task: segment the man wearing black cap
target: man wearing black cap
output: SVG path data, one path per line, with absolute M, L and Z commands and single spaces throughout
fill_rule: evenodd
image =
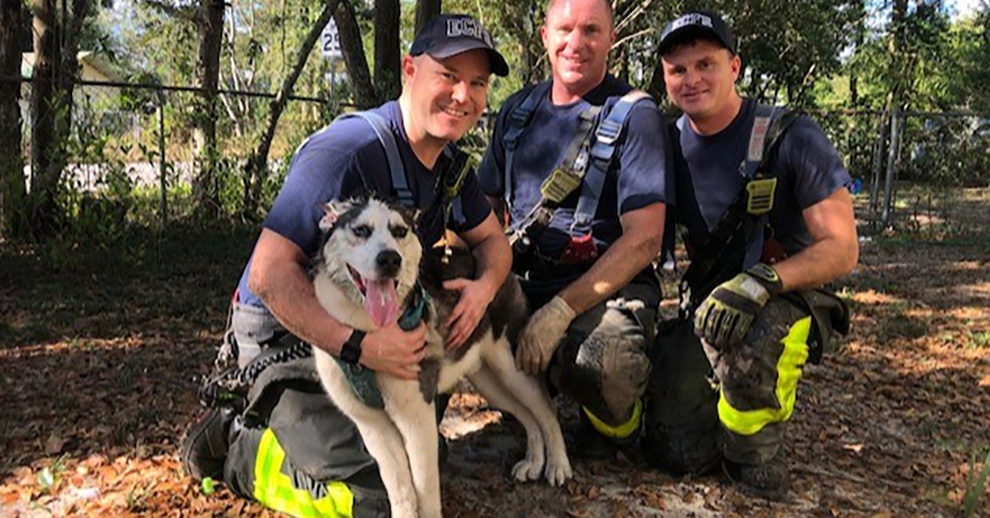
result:
M 534 374 L 546 372 L 553 387 L 580 405 L 580 426 L 570 450 L 572 456 L 600 458 L 613 457 L 619 447 L 632 444 L 639 435 L 642 411 L 641 399 L 651 368 L 646 352 L 652 340 L 660 292 L 651 264 L 659 250 L 663 227 L 669 143 L 655 140 L 666 133 L 664 121 L 649 97 L 607 74 L 607 56 L 615 40 L 613 14 L 608 0 L 550 0 L 541 34 L 552 69 L 552 79 L 514 93 L 502 106 L 478 177 L 484 191 L 505 213 L 514 255 L 513 267 L 535 312 L 523 330 L 516 354 L 517 367 Z
M 667 395 L 680 401 L 648 426 L 649 444 L 661 463 L 679 470 L 695 471 L 711 463 L 702 453 L 712 444 L 720 444 L 727 473 L 747 489 L 771 498 L 783 495 L 790 485 L 785 453 L 785 426 L 793 411 L 798 380 L 807 361 L 817 362 L 834 334 L 848 330 L 848 312 L 841 300 L 819 287 L 850 272 L 858 260 L 858 245 L 851 199 L 846 187 L 851 179 L 833 146 L 809 117 L 741 98 L 734 88 L 742 67 L 735 40 L 727 24 L 715 14 L 694 11 L 669 23 L 662 33 L 660 47 L 666 89 L 671 102 L 683 111 L 677 141 L 684 157 L 675 167 L 677 200 L 676 221 L 686 227 L 691 267 L 684 273 L 684 327 L 695 332 L 662 334 L 657 346 L 670 365 L 679 365 L 664 382 L 671 387 L 693 386 L 705 391 L 705 383 L 678 385 L 686 375 L 704 376 L 686 365 L 685 354 L 708 359 L 720 388 L 707 410 L 717 414 L 717 425 L 705 430 L 704 418 L 692 421 L 690 412 L 705 412 L 685 403 L 700 398 L 671 389 Z M 698 438 L 707 436 L 712 440 L 706 445 Z
M 413 207 L 424 210 L 417 227 L 422 241 L 428 245 L 439 241 L 447 228 L 457 233 L 478 258 L 478 278 L 449 280 L 447 288 L 462 293 L 446 324 L 449 348 L 464 344 L 508 273 L 512 256 L 503 234 L 471 171 L 466 175 L 455 197 L 459 215 L 445 228 L 441 211 L 425 210 L 435 205 L 437 180 L 451 161 L 444 151 L 476 124 L 486 106 L 490 73 L 505 77 L 509 71 L 504 59 L 493 47 L 491 36 L 476 19 L 462 15 L 441 15 L 423 27 L 401 64 L 403 88 L 400 98 L 367 112 L 368 117 L 343 118 L 309 137 L 294 154 L 286 180 L 270 211 L 234 296 L 231 327 L 217 366 L 234 362 L 254 378 L 245 401 L 212 410 L 188 432 L 180 451 L 185 468 L 195 479 L 222 479 L 237 494 L 296 517 L 384 516 L 390 507 L 374 460 L 369 456 L 354 425 L 325 397 L 310 358 L 291 358 L 283 352 L 287 343 L 303 341 L 369 369 L 415 380 L 417 363 L 424 355 L 425 325 L 404 332 L 396 322 L 364 335 L 330 317 L 316 299 L 307 271 L 310 259 L 320 245 L 319 223 L 325 202 L 371 193 L 386 198 L 406 196 Z M 379 129 L 390 134 L 407 186 L 396 185 L 387 155 L 386 139 L 378 136 Z M 371 119 L 382 125 L 374 129 Z

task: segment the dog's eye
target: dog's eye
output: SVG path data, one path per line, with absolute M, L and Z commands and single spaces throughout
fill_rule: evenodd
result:
M 408 227 L 401 225 L 396 225 L 394 226 L 390 226 L 390 231 L 393 236 L 397 239 L 402 239 L 406 237 L 409 231 Z
M 352 232 L 356 237 L 363 238 L 367 238 L 371 236 L 373 228 L 368 225 L 358 225 L 353 227 L 352 228 Z

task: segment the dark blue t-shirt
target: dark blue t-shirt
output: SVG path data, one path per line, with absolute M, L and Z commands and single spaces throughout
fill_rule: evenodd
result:
M 319 246 L 321 235 L 318 224 L 324 213 L 323 204 L 332 200 L 345 199 L 372 191 L 385 198 L 396 198 L 384 149 L 368 122 L 357 116 L 337 121 L 309 137 L 299 148 L 292 159 L 287 177 L 263 225 L 298 245 L 307 256 L 314 255 Z M 394 100 L 372 110 L 388 122 L 395 135 L 409 187 L 417 207 L 425 208 L 434 203 L 438 174 L 424 166 L 415 155 L 406 136 L 398 103 Z M 450 221 L 451 229 L 458 232 L 468 231 L 484 221 L 491 209 L 479 188 L 476 176 L 471 172 L 466 177 L 459 195 L 464 218 L 463 222 Z M 427 222 L 420 221 L 419 235 L 427 247 L 442 239 L 444 230 L 442 218 Z M 248 289 L 247 282 L 251 265 L 250 259 L 237 286 L 241 303 L 263 307 L 261 300 Z
M 609 169 L 591 230 L 599 250 L 603 250 L 621 235 L 620 215 L 657 202 L 668 202 L 667 180 L 670 145 L 664 120 L 651 99 L 636 104 L 629 114 L 614 158 Z M 546 98 L 540 101 L 519 141 L 513 160 L 512 182 L 513 188 L 511 215 L 513 222 L 523 219 L 539 202 L 541 184 L 563 160 L 580 125 L 580 114 L 592 105 L 612 104 L 632 88 L 608 75 L 601 84 L 574 104 L 553 105 L 548 88 Z M 535 86 L 530 86 L 510 96 L 500 110 L 488 150 L 479 170 L 481 188 L 489 197 L 504 198 L 506 153 L 503 138 L 508 126 L 507 119 Z M 571 228 L 579 196 L 579 189 L 566 199 L 555 211 L 549 228 L 541 234 L 538 245 L 542 255 L 558 258 L 572 235 L 585 235 L 588 229 Z
M 688 123 L 682 125 L 679 142 L 685 162 L 675 166 L 678 221 L 686 226 L 691 240 L 696 246 L 707 241 L 709 235 L 745 184 L 745 180 L 740 173 L 740 165 L 745 159 L 758 103 L 746 98 L 738 115 L 728 127 L 715 135 L 701 136 L 694 132 Z M 809 116 L 801 115 L 781 137 L 777 158 L 769 163 L 770 173 L 778 179 L 770 221 L 775 237 L 789 255 L 793 255 L 810 245 L 813 240 L 804 223 L 801 211 L 819 202 L 850 183 L 851 179 L 837 152 L 816 123 Z

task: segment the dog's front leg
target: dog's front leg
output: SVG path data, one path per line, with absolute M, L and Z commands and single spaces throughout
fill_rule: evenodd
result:
M 323 383 L 331 399 L 355 424 L 370 455 L 376 460 L 381 478 L 386 490 L 393 518 L 417 518 L 417 497 L 414 491 L 409 463 L 405 453 L 402 436 L 385 411 L 370 408 L 359 401 L 354 395 L 352 390 L 335 361 L 323 351 L 316 351 L 317 368 Z
M 406 385 L 397 390 L 383 386 L 383 393 L 387 391 L 392 397 L 386 399 L 386 409 L 403 439 L 418 502 L 420 518 L 441 518 L 442 508 L 440 488 L 438 452 L 438 430 L 436 420 L 435 404 L 433 400 L 425 401 L 420 391 L 408 382 L 393 379 L 385 383 L 393 382 Z M 401 392 L 401 396 L 397 397 L 396 391 Z

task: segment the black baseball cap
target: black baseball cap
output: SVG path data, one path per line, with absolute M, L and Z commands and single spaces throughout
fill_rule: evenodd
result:
M 708 12 L 689 12 L 668 23 L 662 31 L 659 48 L 661 55 L 665 54 L 676 44 L 694 38 L 712 39 L 720 43 L 732 53 L 736 55 L 736 41 L 729 27 L 721 17 Z
M 477 49 L 484 49 L 488 54 L 492 73 L 504 77 L 508 75 L 509 69 L 504 57 L 494 48 L 493 40 L 488 31 L 484 29 L 481 23 L 471 16 L 458 14 L 442 14 L 428 22 L 418 33 L 410 49 L 410 55 L 417 56 L 425 53 L 436 59 L 443 59 L 467 51 Z

